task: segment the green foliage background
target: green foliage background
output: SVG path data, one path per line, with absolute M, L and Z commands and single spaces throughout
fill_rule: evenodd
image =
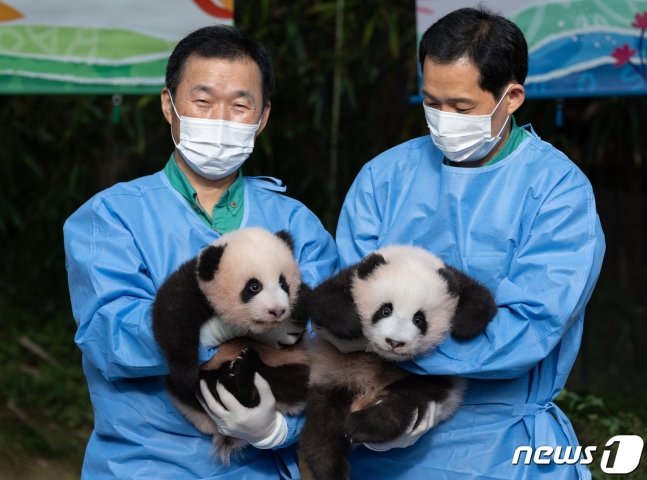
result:
M 161 115 L 158 96 L 126 96 L 117 110 L 109 96 L 30 96 L 0 98 L 0 298 L 0 468 L 19 469 L 24 479 L 26 463 L 60 478 L 76 478 L 93 417 L 74 341 L 74 325 L 69 306 L 62 243 L 62 224 L 69 215 L 94 193 L 115 183 L 158 171 L 173 149 L 168 127 Z M 277 77 L 270 121 L 245 169 L 246 174 L 269 174 L 284 179 L 289 193 L 313 209 L 333 233 L 343 196 L 361 166 L 376 154 L 407 139 L 427 133 L 421 108 L 407 100 L 417 89 L 414 1 L 256 1 L 236 0 L 236 23 L 266 43 L 272 51 Z M 647 365 L 642 345 L 647 333 L 645 231 L 647 215 L 645 153 L 646 101 L 645 97 L 566 100 L 564 104 L 565 123 L 562 128 L 555 126 L 555 101 L 528 101 L 516 116 L 520 124 L 531 121 L 540 135 L 566 152 L 587 173 L 593 184 L 609 247 L 600 280 L 590 304 L 583 346 L 562 404 L 568 409 L 584 444 L 603 444 L 615 432 L 645 435 L 647 389 L 644 381 Z M 51 467 L 53 463 L 70 465 L 63 473 Z M 640 470 L 635 478 L 647 478 Z

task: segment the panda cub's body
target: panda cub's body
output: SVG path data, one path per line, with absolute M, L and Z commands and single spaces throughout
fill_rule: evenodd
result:
M 152 312 L 153 332 L 168 362 L 169 372 L 166 384 L 178 409 L 202 432 L 214 435 L 214 447 L 223 463 L 229 463 L 231 455 L 246 447 L 246 442 L 219 434 L 213 421 L 204 411 L 196 397 L 200 379 L 204 378 L 212 394 L 217 400 L 216 383 L 220 382 L 246 407 L 258 406 L 259 398 L 253 380 L 256 371 L 267 380 L 277 401 L 277 409 L 284 413 L 296 414 L 304 410 L 307 393 L 309 372 L 309 357 L 305 354 L 302 342 L 279 349 L 270 347 L 251 338 L 236 338 L 220 344 L 216 356 L 200 367 L 198 352 L 200 341 L 213 322 L 224 322 L 231 330 L 240 332 L 240 337 L 251 336 L 265 342 L 279 332 L 281 339 L 291 338 L 290 344 L 298 341 L 303 330 L 298 326 L 307 320 L 299 316 L 301 294 L 306 287 L 302 284 L 298 265 L 294 256 L 292 239 L 287 232 L 272 233 L 260 228 L 243 228 L 224 235 L 201 251 L 199 255 L 184 264 L 163 283 L 157 293 Z
M 487 289 L 423 249 L 409 246 L 391 246 L 377 251 L 318 286 L 309 294 L 308 313 L 319 335 L 309 350 L 312 361 L 310 388 L 306 410 L 306 421 L 300 442 L 301 451 L 316 480 L 348 478 L 350 469 L 346 457 L 353 443 L 381 443 L 394 440 L 407 431 L 417 410 L 419 419 L 425 414 L 430 401 L 435 401 L 434 424 L 448 418 L 460 404 L 465 386 L 464 381 L 455 377 L 413 375 L 399 368 L 392 362 L 407 360 L 430 352 L 449 334 L 461 339 L 471 338 L 482 332 L 496 312 L 494 300 Z M 343 353 L 324 339 L 331 336 L 342 342 L 365 342 L 366 352 Z

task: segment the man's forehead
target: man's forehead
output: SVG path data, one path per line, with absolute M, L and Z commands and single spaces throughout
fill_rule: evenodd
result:
M 230 94 L 253 98 L 262 94 L 262 79 L 260 70 L 254 61 L 246 57 L 231 59 L 216 57 L 207 57 L 191 56 L 186 61 L 180 81 L 181 85 L 190 92 L 202 92 L 213 94 L 227 86 Z
M 429 58 L 426 59 L 423 71 L 423 95 L 432 97 L 438 96 L 458 102 L 463 101 L 469 101 L 488 94 L 479 86 L 480 73 L 477 67 L 468 59 L 462 57 L 455 61 L 450 63 L 438 63 Z

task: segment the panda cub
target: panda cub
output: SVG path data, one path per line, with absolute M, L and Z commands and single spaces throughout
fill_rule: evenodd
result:
M 310 387 L 306 409 L 306 422 L 300 438 L 301 453 L 316 480 L 349 478 L 350 467 L 346 457 L 353 444 L 386 442 L 394 440 L 407 431 L 417 411 L 419 420 L 425 415 L 430 401 L 435 401 L 434 424 L 447 418 L 458 408 L 465 387 L 464 380 L 446 376 L 424 376 L 411 374 L 397 367 L 395 363 L 429 353 L 449 334 L 458 339 L 470 339 L 483 331 L 496 312 L 495 300 L 487 289 L 463 273 L 447 265 L 430 253 L 418 247 L 395 245 L 379 250 L 327 280 L 309 293 L 308 313 L 319 334 L 309 350 L 312 361 Z M 332 336 L 343 342 L 364 341 L 367 352 L 342 353 L 324 338 Z
M 303 411 L 306 402 L 309 373 L 309 360 L 299 339 L 306 319 L 299 314 L 300 299 L 306 286 L 301 283 L 300 271 L 293 252 L 293 241 L 289 233 L 282 231 L 275 234 L 260 228 L 244 228 L 226 234 L 202 250 L 199 255 L 184 264 L 161 285 L 154 301 L 152 315 L 153 332 L 166 358 L 169 369 L 166 385 L 179 411 L 202 432 L 213 435 L 215 449 L 223 463 L 228 464 L 232 455 L 246 446 L 246 441 L 220 435 L 212 419 L 205 413 L 195 395 L 199 392 L 199 382 L 202 377 L 217 400 L 216 383 L 220 382 L 246 407 L 253 407 L 259 404 L 259 396 L 253 382 L 255 371 L 267 380 L 277 401 L 277 409 L 283 413 L 297 414 Z M 216 320 L 225 323 L 242 337 L 246 335 L 267 341 L 280 332 L 280 338 L 291 338 L 295 344 L 281 349 L 273 348 L 250 338 L 236 338 L 220 344 L 217 354 L 208 362 L 200 367 L 198 352 L 201 335 Z

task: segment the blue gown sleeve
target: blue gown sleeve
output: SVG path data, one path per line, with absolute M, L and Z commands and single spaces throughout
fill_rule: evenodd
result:
M 115 218 L 110 214 L 101 201 L 90 201 L 69 218 L 64 227 L 64 240 L 70 293 L 73 313 L 78 327 L 75 340 L 85 359 L 98 369 L 107 380 L 168 374 L 163 355 L 154 338 L 151 325 L 151 309 L 157 286 L 150 277 L 141 254 L 131 233 Z
M 505 379 L 518 377 L 526 373 L 556 348 L 569 328 L 577 321 L 581 322 L 584 308 L 590 297 L 599 273 L 605 248 L 604 238 L 596 211 L 592 189 L 577 176 L 559 184 L 543 203 L 532 224 L 528 240 L 517 248 L 506 274 L 494 292 L 498 311 L 485 333 L 472 340 L 463 342 L 448 338 L 432 354 L 400 364 L 412 373 L 461 375 L 475 378 Z M 375 206 L 371 199 L 370 177 L 364 171 L 350 190 L 341 213 L 337 236 L 340 257 L 343 264 L 353 263 L 378 246 L 380 220 Z
M 577 187 L 561 193 L 546 202 L 535 220 L 529 241 L 520 247 L 511 264 L 508 275 L 501 281 L 495 293 L 498 311 L 485 333 L 468 342 L 460 342 L 450 338 L 443 343 L 436 352 L 403 365 L 407 369 L 416 373 L 437 374 L 456 374 L 477 378 L 508 379 L 524 375 L 556 347 L 574 322 L 582 320 L 583 310 L 590 297 L 598 277 L 605 248 L 602 230 L 594 206 L 591 188 Z
M 304 207 L 300 215 L 295 215 L 291 222 L 290 230 L 295 240 L 295 255 L 299 264 L 303 282 L 313 288 L 335 273 L 338 268 L 338 257 L 336 245 L 331 235 L 326 231 L 318 218 Z

